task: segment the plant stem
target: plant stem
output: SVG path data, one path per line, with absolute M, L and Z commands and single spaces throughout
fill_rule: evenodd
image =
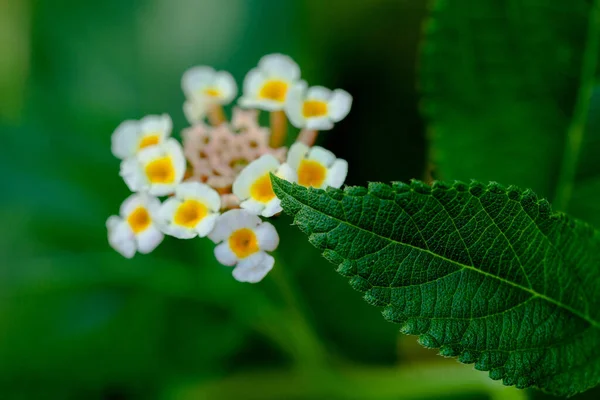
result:
M 222 106 L 218 104 L 214 104 L 214 105 L 209 106 L 207 114 L 208 118 L 209 121 L 212 126 L 218 126 L 225 122 L 227 120 Z
M 285 271 L 285 267 L 281 262 L 281 257 L 277 257 L 276 266 L 270 274 L 274 283 L 287 306 L 281 320 L 278 323 L 280 324 L 287 320 L 288 326 L 287 349 L 293 357 L 298 368 L 305 370 L 320 371 L 326 363 L 327 354 L 326 350 L 304 314 L 300 299 L 294 285 L 288 278 Z
M 587 38 L 583 58 L 579 90 L 572 120 L 567 133 L 567 137 L 560 175 L 557 186 L 553 205 L 556 210 L 566 211 L 573 192 L 574 182 L 586 125 L 590 102 L 595 81 L 595 77 L 598 61 L 598 52 L 600 48 L 600 0 L 594 0 L 589 18 Z
M 301 142 L 305 144 L 310 147 L 311 146 L 315 144 L 318 135 L 318 131 L 314 130 L 310 130 L 302 129 L 297 139 L 297 142 Z
M 270 146 L 273 148 L 278 148 L 284 145 L 285 140 L 287 132 L 287 118 L 284 111 L 274 111 L 270 113 L 270 123 L 271 129 Z

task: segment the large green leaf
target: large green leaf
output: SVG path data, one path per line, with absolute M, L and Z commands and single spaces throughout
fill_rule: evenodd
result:
M 598 384 L 600 380 L 600 308 L 595 307 L 600 291 L 600 234 L 588 225 L 560 213 L 553 213 L 547 201 L 538 199 L 532 191 L 492 184 L 436 183 L 431 187 L 416 181 L 408 185 L 397 182 L 391 186 L 375 183 L 366 188 L 361 187 L 321 190 L 309 189 L 274 178 L 274 189 L 286 211 L 294 216 L 294 222 L 338 269 L 341 274 L 350 278 L 350 285 L 362 292 L 369 303 L 384 308 L 383 315 L 387 320 L 401 324 L 403 333 L 419 335 L 421 343 L 427 347 L 439 347 L 443 356 L 457 356 L 461 362 L 474 363 L 476 369 L 490 371 L 490 377 L 521 388 L 535 386 L 557 394 L 568 395 L 583 391 Z
M 575 124 L 585 121 L 587 86 L 593 78 L 598 35 L 598 7 L 591 4 L 598 1 L 576 0 L 565 2 L 542 0 L 436 0 L 434 4 L 429 22 L 426 26 L 420 66 L 420 87 L 423 98 L 423 112 L 428 120 L 432 141 L 432 156 L 441 179 L 453 179 L 509 182 L 518 186 L 532 188 L 538 195 L 550 198 L 555 192 L 563 161 L 567 135 Z

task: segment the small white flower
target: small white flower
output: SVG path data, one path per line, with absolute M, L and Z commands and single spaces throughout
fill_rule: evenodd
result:
M 207 103 L 224 105 L 228 104 L 234 99 L 237 94 L 237 86 L 235 81 L 231 74 L 225 71 L 217 71 L 211 67 L 207 66 L 196 66 L 186 71 L 183 76 L 182 81 L 182 88 L 185 94 L 188 99 L 204 99 Z
M 204 237 L 211 232 L 218 217 L 221 204 L 220 195 L 213 189 L 207 185 L 197 182 L 185 182 L 178 185 L 175 191 L 175 196 L 170 198 L 163 203 L 159 212 L 162 230 L 167 234 L 182 239 L 189 239 L 197 236 Z
M 293 144 L 288 152 L 287 163 L 296 174 L 297 178 L 297 183 L 306 187 L 325 188 L 329 186 L 336 188 L 341 187 L 346 177 L 348 168 L 348 163 L 342 159 L 336 159 L 335 155 L 330 151 L 318 146 L 309 147 L 302 143 L 298 142 Z
M 294 171 L 286 164 L 282 165 L 273 155 L 267 154 L 255 160 L 245 167 L 240 173 L 233 184 L 232 191 L 241 201 L 240 207 L 246 209 L 252 213 L 266 217 L 270 217 L 282 211 L 280 201 L 273 191 L 269 174 L 273 173 L 277 176 L 293 182 L 296 180 Z
M 156 196 L 161 196 L 173 193 L 177 185 L 182 181 L 185 171 L 186 163 L 181 146 L 176 140 L 171 138 L 157 145 L 146 148 L 141 151 L 134 157 L 122 161 L 120 173 L 130 190 L 134 192 L 143 191 Z
M 292 88 L 288 96 L 288 100 L 285 106 L 286 113 L 291 123 L 298 128 L 305 128 L 311 130 L 328 130 L 333 128 L 334 123 L 338 122 L 347 116 L 350 110 L 352 102 L 352 96 L 347 92 L 341 89 L 331 90 L 321 86 L 314 86 L 307 89 L 306 83 L 299 83 Z
M 244 80 L 243 91 L 243 95 L 239 100 L 240 105 L 247 108 L 256 108 L 269 111 L 275 111 L 283 109 L 287 99 L 289 90 L 300 80 L 300 70 L 297 64 L 288 56 L 280 54 L 270 54 L 261 58 L 257 67 L 249 71 Z
M 113 155 L 120 159 L 126 159 L 135 155 L 143 149 L 163 142 L 171 135 L 172 125 L 171 118 L 166 114 L 161 115 L 150 115 L 146 116 L 140 120 L 127 120 L 121 123 L 112 134 L 111 141 L 111 146 Z
M 109 243 L 113 248 L 126 258 L 132 258 L 137 251 L 143 254 L 151 253 L 163 240 L 163 234 L 158 228 L 156 224 L 156 218 L 160 205 L 159 199 L 143 194 L 133 194 L 124 201 L 120 208 L 120 216 L 113 216 L 109 217 L 106 223 Z
M 264 251 L 274 251 L 279 243 L 279 237 L 273 225 L 267 222 L 262 222 L 259 217 L 244 210 L 236 209 L 225 212 L 220 216 L 214 228 L 209 237 L 214 243 L 219 243 L 215 249 L 215 255 L 218 261 L 224 265 L 229 266 L 237 265 L 233 272 L 234 277 L 237 281 L 254 283 L 259 282 L 273 267 L 275 259 Z

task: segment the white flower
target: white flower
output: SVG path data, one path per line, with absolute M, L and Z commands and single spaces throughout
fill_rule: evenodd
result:
M 182 78 L 182 88 L 185 94 L 188 99 L 203 99 L 211 104 L 217 104 L 224 105 L 228 104 L 234 99 L 237 94 L 237 86 L 235 81 L 231 74 L 225 71 L 217 71 L 211 67 L 205 66 L 196 66 L 186 71 Z
M 291 123 L 298 128 L 305 128 L 311 130 L 328 130 L 333 128 L 334 123 L 338 122 L 347 116 L 350 110 L 352 102 L 352 96 L 347 92 L 341 89 L 331 90 L 321 86 L 314 86 L 307 89 L 306 83 L 299 83 L 290 90 L 285 108 L 286 113 Z
M 137 251 L 143 254 L 151 253 L 162 241 L 164 237 L 162 233 L 157 227 L 156 222 L 156 218 L 160 205 L 159 199 L 143 194 L 133 194 L 124 201 L 120 208 L 120 216 L 113 216 L 109 217 L 106 223 L 109 243 L 113 248 L 126 258 L 132 258 Z
M 141 150 L 146 148 L 163 142 L 171 135 L 172 125 L 171 118 L 166 114 L 161 115 L 150 115 L 146 116 L 140 120 L 127 120 L 121 123 L 112 134 L 111 141 L 112 152 L 118 159 L 126 159 L 135 155 Z
M 282 110 L 287 99 L 289 90 L 300 80 L 300 70 L 298 66 L 290 57 L 280 54 L 271 54 L 261 58 L 257 67 L 249 71 L 244 80 L 243 91 L 243 95 L 239 100 L 240 105 L 247 108 L 256 108 L 269 111 L 273 111 Z
M 272 269 L 275 259 L 264 251 L 274 251 L 279 243 L 279 237 L 273 225 L 267 222 L 262 222 L 259 217 L 244 210 L 235 209 L 226 212 L 220 216 L 214 228 L 209 237 L 214 243 L 219 243 L 215 249 L 215 255 L 218 261 L 224 265 L 229 266 L 237 265 L 232 274 L 236 280 L 243 282 L 257 283 Z
M 177 185 L 182 181 L 185 171 L 186 163 L 181 146 L 176 140 L 171 138 L 157 145 L 146 148 L 139 152 L 136 157 L 122 161 L 120 174 L 124 179 L 130 190 L 134 192 L 143 191 L 156 196 L 167 195 L 173 193 Z
M 330 151 L 318 146 L 309 147 L 302 143 L 298 142 L 293 144 L 288 152 L 287 163 L 297 175 L 297 183 L 306 187 L 325 188 L 329 186 L 336 188 L 340 188 L 346 178 L 348 167 L 348 163 L 342 159 L 336 159 L 335 155 Z
M 178 185 L 175 191 L 175 196 L 170 198 L 163 203 L 159 212 L 162 230 L 169 235 L 182 239 L 189 239 L 197 236 L 204 237 L 211 232 L 218 217 L 221 204 L 220 195 L 213 189 L 207 185 L 197 182 L 185 182 Z
M 281 165 L 279 161 L 271 154 L 266 154 L 255 160 L 244 168 L 233 183 L 232 192 L 239 198 L 241 202 L 240 206 L 255 214 L 270 217 L 282 211 L 280 201 L 273 191 L 269 174 L 273 173 L 277 176 L 290 181 L 296 181 L 294 172 L 287 164 Z

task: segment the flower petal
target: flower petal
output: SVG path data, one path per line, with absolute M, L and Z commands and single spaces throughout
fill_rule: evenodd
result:
M 111 150 L 114 156 L 120 159 L 125 159 L 134 155 L 138 148 L 138 136 L 140 128 L 138 121 L 129 120 L 124 121 L 116 128 L 111 137 Z
M 321 86 L 312 86 L 307 90 L 306 94 L 306 98 L 310 100 L 320 100 L 325 102 L 329 101 L 332 95 L 332 91 L 329 89 L 325 87 Z
M 289 81 L 294 81 L 300 79 L 300 68 L 289 56 L 277 53 L 274 54 L 266 55 L 261 58 L 258 64 L 258 68 L 265 72 L 268 77 L 277 77 Z
M 326 181 L 326 185 L 336 188 L 340 188 L 344 182 L 346 178 L 348 170 L 348 164 L 346 160 L 341 159 L 337 159 L 328 171 Z
M 143 194 L 139 193 L 134 193 L 127 197 L 122 203 L 120 207 L 119 214 L 122 218 L 127 218 L 131 212 L 140 206 L 145 206 L 145 198 Z
M 259 252 L 245 259 L 240 261 L 232 273 L 233 277 L 237 280 L 241 282 L 256 283 L 262 280 L 273 267 L 275 261 L 273 257 L 263 252 Z
M 201 123 L 207 115 L 208 107 L 207 102 L 202 98 L 196 98 L 184 102 L 183 109 L 184 114 L 186 118 L 191 125 L 195 125 Z
M 275 173 L 276 176 L 282 179 L 284 179 L 290 182 L 295 183 L 296 183 L 298 179 L 296 171 L 292 169 L 292 168 L 288 163 L 284 163 L 279 167 Z
M 180 239 L 190 239 L 194 238 L 198 236 L 198 232 L 194 229 L 187 228 L 179 225 L 171 224 L 163 225 L 160 227 L 162 232 L 170 236 Z
M 112 215 L 107 221 L 108 241 L 111 247 L 123 256 L 127 258 L 132 258 L 136 251 L 136 244 L 134 235 L 126 222 L 120 218 Z
M 201 220 L 195 229 L 199 237 L 206 237 L 213 230 L 217 220 L 218 220 L 219 215 L 217 212 L 212 214 L 208 215 Z
M 281 202 L 279 198 L 273 198 L 268 202 L 264 208 L 264 209 L 261 214 L 264 217 L 268 218 L 273 216 L 283 211 L 283 209 L 281 206 Z
M 220 104 L 228 104 L 234 99 L 237 94 L 237 85 L 232 75 L 225 71 L 220 71 L 215 74 L 213 85 L 219 89 L 221 98 Z
M 221 207 L 221 197 L 214 189 L 207 185 L 199 182 L 192 181 L 179 184 L 175 190 L 175 196 L 182 200 L 189 199 L 193 199 L 203 202 L 212 212 L 218 212 Z
M 233 209 L 235 210 L 230 210 L 222 214 L 218 219 L 213 230 L 208 236 L 213 242 L 217 243 L 222 241 L 228 239 L 232 232 L 238 229 L 245 228 L 253 229 L 261 223 L 261 219 L 257 216 L 245 210 L 239 209 Z
M 137 235 L 136 239 L 138 250 L 141 254 L 147 254 L 154 250 L 163 240 L 164 236 L 162 232 L 159 230 L 155 224 L 153 224 L 142 232 Z
M 263 72 L 259 68 L 255 68 L 250 70 L 245 77 L 243 84 L 243 96 L 248 98 L 255 99 L 260 89 L 264 83 L 267 78 Z
M 120 165 L 120 170 L 119 174 L 124 180 L 127 186 L 132 192 L 136 192 L 146 190 L 150 187 L 147 179 L 140 166 L 138 159 L 134 157 L 132 157 L 122 161 Z M 146 149 L 152 149 L 150 147 Z
M 231 250 L 228 243 L 225 242 L 220 244 L 215 247 L 214 252 L 216 259 L 222 264 L 226 266 L 233 266 L 239 261 L 235 255 Z
M 275 250 L 278 246 L 279 242 L 279 236 L 275 228 L 270 222 L 264 222 L 255 229 L 255 231 L 259 244 L 261 250 L 267 251 L 271 251 Z
M 322 147 L 318 146 L 313 146 L 310 150 L 308 154 L 307 159 L 315 160 L 322 164 L 328 168 L 333 164 L 336 159 L 335 155 L 330 151 Z
M 348 115 L 352 104 L 352 96 L 347 92 L 341 89 L 337 89 L 333 91 L 332 95 L 328 104 L 330 118 L 335 122 L 339 122 Z
M 290 148 L 288 152 L 287 159 L 287 163 L 294 171 L 298 170 L 301 160 L 306 157 L 310 149 L 306 144 L 299 142 L 295 142 Z
M 305 96 L 306 84 L 303 80 L 302 82 L 297 84 L 292 87 L 287 95 L 286 102 L 284 107 L 286 114 L 292 125 L 298 128 L 305 128 L 306 120 L 302 113 L 302 108 Z
M 252 213 L 260 216 L 265 208 L 265 204 L 257 201 L 251 198 L 249 198 L 241 203 L 240 206 L 241 208 L 246 210 Z
M 208 85 L 212 84 L 216 73 L 213 67 L 207 66 L 196 66 L 189 69 L 183 74 L 182 81 L 182 88 L 187 97 L 194 97 L 197 92 L 202 90 Z
M 160 115 L 150 115 L 146 116 L 140 120 L 140 132 L 143 134 L 153 133 L 154 134 L 158 133 L 161 139 L 165 139 L 167 137 L 171 135 L 172 127 L 172 120 L 168 114 L 164 114 Z
M 255 181 L 259 178 L 270 172 L 275 172 L 280 165 L 279 161 L 271 154 L 266 154 L 252 162 L 243 169 L 233 183 L 232 191 L 241 201 L 248 199 L 250 196 L 250 188 Z
M 332 129 L 334 125 L 330 118 L 330 117 L 325 116 L 323 117 L 312 117 L 307 119 L 305 125 L 306 129 L 311 130 L 318 130 L 323 131 Z

